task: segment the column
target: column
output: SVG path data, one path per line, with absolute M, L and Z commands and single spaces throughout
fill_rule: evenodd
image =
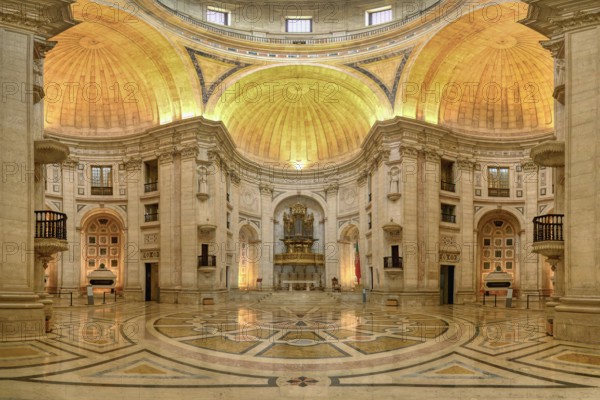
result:
M 533 239 L 533 219 L 538 215 L 538 189 L 539 185 L 538 178 L 538 166 L 529 159 L 521 163 L 524 174 L 524 189 L 525 203 L 524 216 L 526 223 L 524 227 L 521 227 L 525 235 L 521 249 L 525 249 L 525 254 L 520 259 L 519 271 L 521 292 L 520 297 L 525 299 L 527 294 L 538 294 L 541 288 L 539 284 L 541 281 L 540 256 L 533 254 L 529 254 Z
M 401 200 L 403 208 L 403 229 L 402 236 L 404 276 L 404 292 L 417 291 L 418 285 L 418 263 L 419 259 L 418 250 L 417 215 L 418 211 L 417 194 L 418 175 L 417 160 L 418 152 L 416 148 L 404 144 L 400 149 L 401 155 L 401 177 L 403 184 L 403 191 Z
M 235 169 L 230 169 L 230 176 L 231 183 L 230 192 L 230 207 L 231 227 L 231 231 L 233 235 L 233 245 L 231 249 L 229 249 L 232 253 L 232 262 L 229 266 L 229 276 L 225 278 L 229 280 L 229 288 L 237 290 L 238 286 L 239 267 L 241 243 L 239 243 L 239 234 L 240 230 L 239 219 L 240 184 L 240 178 Z M 248 282 L 252 285 L 255 285 L 256 278 L 254 278 L 254 282 Z
M 198 290 L 198 269 L 197 264 L 198 251 L 197 247 L 198 239 L 198 225 L 195 217 L 196 213 L 197 203 L 196 192 L 198 184 L 196 159 L 199 151 L 196 143 L 191 143 L 184 146 L 181 150 L 181 168 L 180 172 L 181 186 L 180 202 L 181 250 L 181 281 L 182 289 L 187 290 Z M 162 207 L 162 203 L 158 208 Z
M 135 245 L 139 251 L 140 243 L 143 243 L 143 237 L 140 233 L 141 217 L 144 211 L 139 208 L 144 207 L 140 204 L 141 186 L 143 181 L 142 166 L 142 159 L 138 157 L 131 157 L 123 161 L 126 171 L 127 199 L 127 228 L 125 242 L 121 247 L 125 251 L 124 258 L 125 266 L 124 295 L 127 300 L 144 301 L 145 270 L 140 259 L 140 252 L 136 251 L 132 252 L 128 251 L 131 245 Z
M 600 80 L 592 78 L 600 75 L 600 43 L 597 39 L 600 35 L 600 4 L 593 0 L 570 1 L 548 0 L 525 0 L 531 4 L 528 15 L 523 23 L 548 36 L 553 41 L 564 42 L 564 71 L 564 88 L 556 87 L 557 101 L 564 101 L 564 121 L 558 126 L 564 128 L 565 154 L 564 220 L 563 227 L 565 256 L 564 261 L 564 294 L 555 308 L 554 335 L 557 339 L 594 343 L 600 342 L 598 335 L 600 328 L 600 249 L 597 244 L 600 237 L 600 182 L 597 177 L 597 172 L 600 167 L 600 120 L 596 117 L 599 106 Z
M 76 229 L 76 223 L 77 207 L 76 200 L 77 172 L 78 160 L 71 155 L 62 165 L 63 212 L 68 216 L 67 223 L 67 240 L 69 244 L 69 251 L 60 255 L 60 261 L 58 265 L 59 271 L 59 290 L 65 292 L 78 292 L 80 283 L 82 253 L 83 255 L 86 250 L 82 245 L 80 237 L 80 231 Z
M 0 81 L 2 85 L 2 102 L 0 108 L 0 160 L 2 160 L 0 186 L 0 319 L 0 341 L 13 340 L 36 339 L 43 335 L 45 322 L 43 307 L 34 291 L 34 225 L 34 139 L 40 139 L 43 127 L 43 105 L 40 101 L 40 85 L 43 75 L 43 65 L 35 51 L 35 42 L 48 45 L 46 40 L 74 24 L 68 3 L 56 0 L 47 0 L 42 5 L 27 0 L 13 1 L 5 0 L 0 8 Z M 53 8 L 51 15 L 62 17 L 48 21 L 46 8 Z
M 160 253 L 159 274 L 160 302 L 173 303 L 177 303 L 177 293 L 179 290 L 181 275 L 180 266 L 176 264 L 175 250 L 175 236 L 173 231 L 175 224 L 174 212 L 173 208 L 179 206 L 175 203 L 174 194 L 175 190 L 174 161 L 174 149 L 168 145 L 158 151 L 159 169 L 159 211 L 160 233 Z
M 600 58 L 600 7 L 596 1 L 594 12 L 584 13 L 560 21 L 565 31 L 566 86 L 565 113 L 565 174 L 567 178 L 565 188 L 565 216 L 564 221 L 565 249 L 565 296 L 560 299 L 560 305 L 556 307 L 555 337 L 559 339 L 598 343 L 600 326 L 600 249 L 597 244 L 600 237 L 600 182 L 597 176 L 600 165 L 600 121 L 596 116 L 599 106 L 600 81 L 589 77 L 600 77 L 600 66 L 598 62 Z
M 426 147 L 423 152 L 425 157 L 422 183 L 423 185 L 424 212 L 422 222 L 422 245 L 420 250 L 422 263 L 422 274 L 419 278 L 419 286 L 425 291 L 434 293 L 436 297 L 433 301 L 437 306 L 437 295 L 439 292 L 439 277 L 440 273 L 439 254 L 441 208 L 440 198 L 441 178 L 440 162 L 441 158 L 439 149 L 432 147 Z
M 259 183 L 261 207 L 261 235 L 262 241 L 260 263 L 259 269 L 260 271 L 259 275 L 263 278 L 262 285 L 263 290 L 272 290 L 274 282 L 273 268 L 273 252 L 275 243 L 273 237 L 273 220 L 272 199 L 273 187 L 267 183 Z
M 460 199 L 459 212 L 461 224 L 461 230 L 460 237 L 461 245 L 460 264 L 455 274 L 457 278 L 456 301 L 459 305 L 468 302 L 473 303 L 477 301 L 476 293 L 477 271 L 476 257 L 477 245 L 473 239 L 473 233 L 475 229 L 474 222 L 474 162 L 468 159 L 457 159 L 458 176 L 456 182 L 460 195 Z
M 331 290 L 332 277 L 339 277 L 339 264 L 341 261 L 341 249 L 337 241 L 337 197 L 339 189 L 339 185 L 336 180 L 327 185 L 325 190 L 327 203 L 325 213 L 325 233 L 324 237 L 325 243 L 323 244 L 325 249 L 325 284 L 326 290 Z M 327 256 L 329 246 L 336 246 L 335 257 Z M 362 267 L 364 264 L 360 263 Z

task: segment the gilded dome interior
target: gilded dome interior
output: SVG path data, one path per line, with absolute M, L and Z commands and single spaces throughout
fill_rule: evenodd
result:
M 403 85 L 404 92 L 399 95 L 396 102 L 396 114 L 448 127 L 453 129 L 478 135 L 519 135 L 550 132 L 553 128 L 553 63 L 550 54 L 539 45 L 544 36 L 516 22 L 518 15 L 526 16 L 526 9 L 522 3 L 506 3 L 495 7 L 495 11 L 480 9 L 464 16 L 444 28 L 425 44 L 417 56 Z
M 156 14 L 145 14 L 142 7 L 136 15 L 121 15 L 108 5 L 79 1 L 72 6 L 74 16 L 81 23 L 54 38 L 58 45 L 48 54 L 45 66 L 45 128 L 50 131 L 73 136 L 111 137 L 139 133 L 152 127 L 196 116 L 222 122 L 241 152 L 255 159 L 309 163 L 346 157 L 356 152 L 376 121 L 401 116 L 444 126 L 456 131 L 479 136 L 504 137 L 549 133 L 553 128 L 553 68 L 551 55 L 538 44 L 544 37 L 517 22 L 515 10 L 523 17 L 528 7 L 521 3 L 494 4 L 495 15 L 480 8 L 453 20 L 423 25 L 423 34 L 408 38 L 400 35 L 397 41 L 389 41 L 390 31 L 385 32 L 385 41 L 369 50 L 355 50 L 352 55 L 333 53 L 326 59 L 296 59 L 299 55 L 269 58 L 267 54 L 240 51 L 203 40 L 200 27 L 192 39 L 164 25 Z M 273 51 L 290 52 L 295 46 L 273 46 Z

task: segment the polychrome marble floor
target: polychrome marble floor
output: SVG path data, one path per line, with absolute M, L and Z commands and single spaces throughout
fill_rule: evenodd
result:
M 543 312 L 484 307 L 475 305 L 410 308 L 387 307 L 342 301 L 322 292 L 269 294 L 261 301 L 209 306 L 198 306 L 124 302 L 93 306 L 77 305 L 71 308 L 62 300 L 57 302 L 52 334 L 38 340 L 0 343 L 0 399 L 45 399 L 258 398 L 339 398 L 350 399 L 409 398 L 414 399 L 457 398 L 465 399 L 498 398 L 600 399 L 600 345 L 588 345 L 558 341 L 545 335 Z

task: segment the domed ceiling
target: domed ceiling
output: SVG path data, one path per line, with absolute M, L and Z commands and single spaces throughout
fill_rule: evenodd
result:
M 240 150 L 263 159 L 296 163 L 309 164 L 351 154 L 358 149 L 375 121 L 391 117 L 391 109 L 386 98 L 378 96 L 361 81 L 345 73 L 329 68 L 304 65 L 296 65 L 263 69 L 246 76 L 224 89 L 214 104 L 211 118 L 223 121 Z
M 402 92 L 398 94 L 396 101 L 396 114 L 446 126 L 455 130 L 478 135 L 514 136 L 526 134 L 551 132 L 553 128 L 553 62 L 550 54 L 540 46 L 539 41 L 547 38 L 516 21 L 525 16 L 527 6 L 521 3 L 505 3 L 490 5 L 466 15 L 442 29 L 422 49 L 415 60 L 407 78 L 403 79 Z
M 153 28 L 123 9 L 118 10 L 82 0 L 72 6 L 75 19 L 84 21 L 54 38 L 58 43 L 48 54 L 45 64 L 45 128 L 56 132 L 80 136 L 105 136 L 129 134 L 143 131 L 149 127 L 198 114 L 190 75 L 172 45 Z

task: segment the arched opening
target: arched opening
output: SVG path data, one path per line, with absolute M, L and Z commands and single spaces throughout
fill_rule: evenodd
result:
M 240 290 L 259 289 L 259 284 L 258 279 L 263 279 L 259 276 L 258 267 L 260 252 L 260 246 L 257 232 L 251 225 L 243 225 L 239 231 L 239 246 L 238 263 L 237 284 Z
M 325 254 L 332 254 L 334 245 L 326 243 L 324 235 L 324 210 L 317 200 L 306 196 L 291 196 L 281 201 L 276 207 L 273 215 L 274 225 L 273 229 L 274 257 L 273 284 L 275 288 L 291 290 L 322 288 L 326 286 L 325 260 Z
M 484 283 L 487 275 L 495 271 L 507 272 L 512 279 L 512 287 L 517 295 L 519 288 L 519 276 L 518 272 L 519 264 L 518 256 L 519 236 L 519 228 L 518 221 L 514 217 L 507 213 L 495 213 L 481 220 L 478 231 L 478 245 L 479 249 L 478 272 L 479 290 L 481 294 L 485 290 Z
M 117 218 L 107 213 L 105 214 L 97 214 L 90 217 L 82 224 L 82 251 L 80 285 L 82 289 L 88 284 L 87 276 L 94 270 L 99 268 L 103 265 L 117 276 L 116 281 L 115 289 L 120 292 L 123 288 L 124 270 L 124 231 L 122 223 Z
M 352 224 L 345 227 L 340 236 L 339 245 L 340 251 L 339 274 L 340 284 L 342 290 L 352 290 L 358 283 L 356 275 L 356 260 L 359 255 L 357 253 L 356 248 L 359 238 L 359 228 L 355 225 Z M 368 274 L 360 274 L 368 276 L 361 276 L 361 281 L 365 281 L 370 287 L 372 277 Z

